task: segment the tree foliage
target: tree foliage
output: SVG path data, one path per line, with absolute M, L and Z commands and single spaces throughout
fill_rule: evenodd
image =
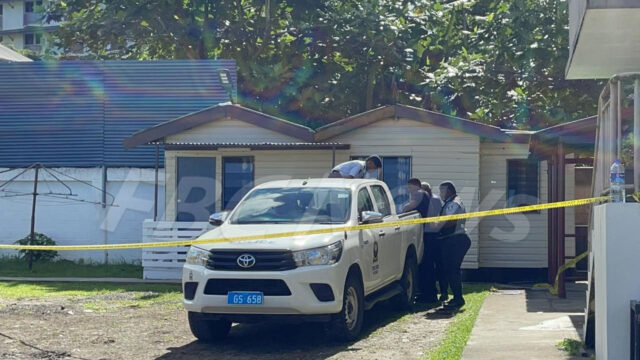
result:
M 51 20 L 66 20 L 57 33 L 56 43 L 67 57 L 81 43 L 86 57 L 101 59 L 183 59 L 232 58 L 237 61 L 240 100 L 245 106 L 280 115 L 311 126 L 316 126 L 386 104 L 404 103 L 509 128 L 538 128 L 595 114 L 600 83 L 593 81 L 564 81 L 564 71 L 568 56 L 568 23 L 567 0 L 201 0 L 67 0 L 56 3 L 47 11 Z

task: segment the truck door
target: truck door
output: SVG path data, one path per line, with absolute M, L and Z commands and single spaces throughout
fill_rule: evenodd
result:
M 403 264 L 403 259 L 401 259 L 403 245 L 403 230 L 398 226 L 390 226 L 378 230 L 379 244 L 379 258 L 380 264 L 381 282 L 385 285 L 394 280 L 402 274 Z M 373 185 L 370 187 L 377 211 L 384 216 L 383 222 L 389 222 L 397 221 L 398 217 L 392 210 L 386 190 L 380 185 Z
M 360 248 L 360 253 L 362 262 L 365 291 L 366 294 L 374 290 L 380 286 L 380 279 L 379 258 L 378 229 L 367 229 L 358 231 L 358 236 Z M 375 208 L 367 188 L 365 187 L 358 190 L 357 199 L 357 214 L 359 220 L 362 211 L 375 211 Z

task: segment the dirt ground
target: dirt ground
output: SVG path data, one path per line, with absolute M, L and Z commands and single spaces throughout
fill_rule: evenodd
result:
M 76 299 L 58 298 L 46 298 L 14 300 L 0 299 L 0 359 L 237 359 L 249 360 L 256 359 L 419 359 L 427 349 L 435 348 L 452 318 L 433 309 L 418 308 L 411 314 L 395 312 L 390 304 L 381 303 L 365 314 L 365 327 L 362 339 L 354 343 L 342 344 L 330 341 L 324 332 L 322 324 L 311 323 L 298 325 L 268 324 L 234 325 L 226 343 L 219 345 L 200 344 L 190 333 L 185 312 L 178 301 L 166 301 L 143 306 L 104 306 L 97 308 L 91 304 L 121 304 L 134 294 L 121 293 Z

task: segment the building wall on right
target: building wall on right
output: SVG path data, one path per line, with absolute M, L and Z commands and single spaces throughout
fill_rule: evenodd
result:
M 481 268 L 546 268 L 548 264 L 548 256 L 547 211 L 540 211 L 531 213 L 496 216 L 484 218 L 480 222 L 480 240 L 479 263 Z M 529 144 L 482 142 L 481 146 L 480 169 L 480 210 L 502 209 L 507 207 L 508 159 L 527 159 L 529 152 Z M 539 203 L 546 203 L 548 198 L 547 169 L 547 161 L 539 162 L 538 191 Z M 565 195 L 567 200 L 574 198 L 574 173 L 573 166 L 567 166 Z M 573 234 L 575 230 L 574 209 L 569 207 L 565 211 L 565 234 Z M 565 255 L 569 257 L 575 256 L 575 241 L 571 238 L 566 238 Z

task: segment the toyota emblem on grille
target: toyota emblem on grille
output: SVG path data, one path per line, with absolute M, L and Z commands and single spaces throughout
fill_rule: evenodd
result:
M 240 267 L 245 268 L 250 268 L 254 266 L 256 262 L 256 261 L 255 257 L 249 254 L 241 254 L 237 259 L 237 263 Z

